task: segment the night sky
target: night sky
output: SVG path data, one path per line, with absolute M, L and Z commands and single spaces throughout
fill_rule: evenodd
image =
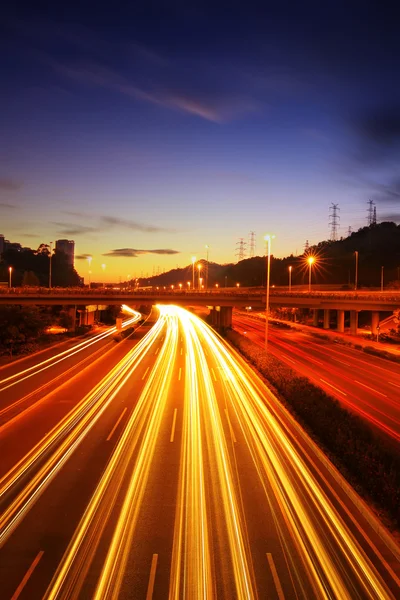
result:
M 45 3 L 15 2 L 2 9 L 0 33 L 0 234 L 31 247 L 63 237 L 76 240 L 76 268 L 84 276 L 89 268 L 83 256 L 92 254 L 92 279 L 103 279 L 101 264 L 105 262 L 108 281 L 189 264 L 193 255 L 205 257 L 205 244 L 210 246 L 210 259 L 219 262 L 233 262 L 237 240 L 256 232 L 258 254 L 264 254 L 263 234 L 275 233 L 273 253 L 279 256 L 302 252 L 307 238 L 311 244 L 329 238 L 329 204 L 340 204 L 340 236 L 366 225 L 368 198 L 376 202 L 378 220 L 400 220 L 399 142 L 400 138 L 400 45 L 395 3 L 329 2 L 228 3 L 186 2 L 119 2 Z

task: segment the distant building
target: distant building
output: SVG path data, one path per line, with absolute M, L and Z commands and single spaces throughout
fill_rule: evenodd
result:
M 67 257 L 68 265 L 72 267 L 74 266 L 74 256 L 75 242 L 72 240 L 61 239 L 63 240 L 56 240 L 55 245 L 55 249 L 64 253 Z

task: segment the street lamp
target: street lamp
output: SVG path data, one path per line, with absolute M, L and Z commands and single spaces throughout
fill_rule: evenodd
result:
M 182 283 L 179 283 L 179 286 L 181 292 L 182 290 Z
M 53 242 L 50 242 L 50 246 L 49 265 L 49 289 L 51 289 L 52 285 L 52 246 Z
M 288 267 L 289 273 L 289 293 L 291 293 L 292 279 L 292 266 L 290 266 Z
M 198 288 L 200 291 L 200 279 L 202 266 L 201 263 L 198 263 L 197 267 L 198 269 Z
M 9 269 L 9 287 L 11 290 L 12 284 L 12 270 L 13 270 L 12 266 L 9 266 L 8 271 Z
M 307 261 L 309 265 L 309 285 L 308 292 L 311 293 L 311 282 L 312 266 L 315 261 L 315 257 L 311 256 L 310 255 L 307 259 Z
M 271 246 L 271 242 L 276 236 L 267 234 L 264 238 L 267 243 L 267 271 L 266 294 L 266 308 L 265 331 L 265 350 L 268 351 L 268 335 L 269 313 L 269 299 L 270 277 L 270 268 Z
M 190 292 L 190 288 L 191 282 L 190 281 L 187 282 L 188 289 Z
M 355 284 L 354 288 L 356 292 L 357 291 L 358 281 L 358 251 L 355 251 Z
M 92 256 L 88 256 L 87 258 L 89 265 L 89 289 L 91 289 L 91 281 L 90 279 L 91 271 L 90 269 L 92 260 Z
M 237 283 L 236 286 L 238 289 L 240 287 L 240 283 Z
M 207 245 L 205 246 L 206 250 L 206 264 L 207 262 L 206 271 L 206 288 L 208 291 L 208 280 L 209 262 L 209 246 Z
M 194 291 L 195 287 L 195 274 L 194 276 L 195 269 L 195 265 L 196 257 L 194 256 L 192 256 L 192 288 Z

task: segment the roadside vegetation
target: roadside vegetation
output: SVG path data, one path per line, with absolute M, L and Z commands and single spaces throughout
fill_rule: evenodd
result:
M 271 383 L 287 407 L 318 444 L 327 451 L 330 458 L 351 484 L 365 499 L 373 503 L 381 515 L 385 515 L 396 529 L 400 529 L 400 449 L 372 430 L 366 422 L 340 405 L 338 401 L 331 397 L 304 377 L 298 376 L 293 370 L 271 355 L 267 355 L 263 349 L 257 347 L 249 340 L 235 331 L 228 330 L 225 336 L 259 372 Z

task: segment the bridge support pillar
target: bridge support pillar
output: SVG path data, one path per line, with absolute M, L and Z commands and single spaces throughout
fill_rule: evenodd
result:
M 230 328 L 232 325 L 232 307 L 230 306 L 225 306 L 220 308 L 220 328 L 223 329 Z
M 325 329 L 329 329 L 330 327 L 330 310 L 328 309 L 324 309 L 324 315 L 323 328 Z
M 67 329 L 71 332 L 75 332 L 76 326 L 76 306 L 69 307 L 68 312 L 68 313 L 71 319 L 71 323 L 69 329 Z
M 318 309 L 314 309 L 313 314 L 313 325 L 316 327 L 318 327 L 319 323 L 319 313 Z
M 371 315 L 371 332 L 372 336 L 376 336 L 378 331 L 379 319 L 379 312 L 377 311 L 373 311 Z
M 350 333 L 353 335 L 357 335 L 358 323 L 358 311 L 353 310 L 351 311 L 350 312 Z
M 80 309 L 78 310 L 79 316 L 79 327 L 84 326 L 82 325 L 87 325 L 87 319 L 88 311 L 85 309 Z
M 344 333 L 344 318 L 345 314 L 344 310 L 337 310 L 337 331 L 341 333 Z

